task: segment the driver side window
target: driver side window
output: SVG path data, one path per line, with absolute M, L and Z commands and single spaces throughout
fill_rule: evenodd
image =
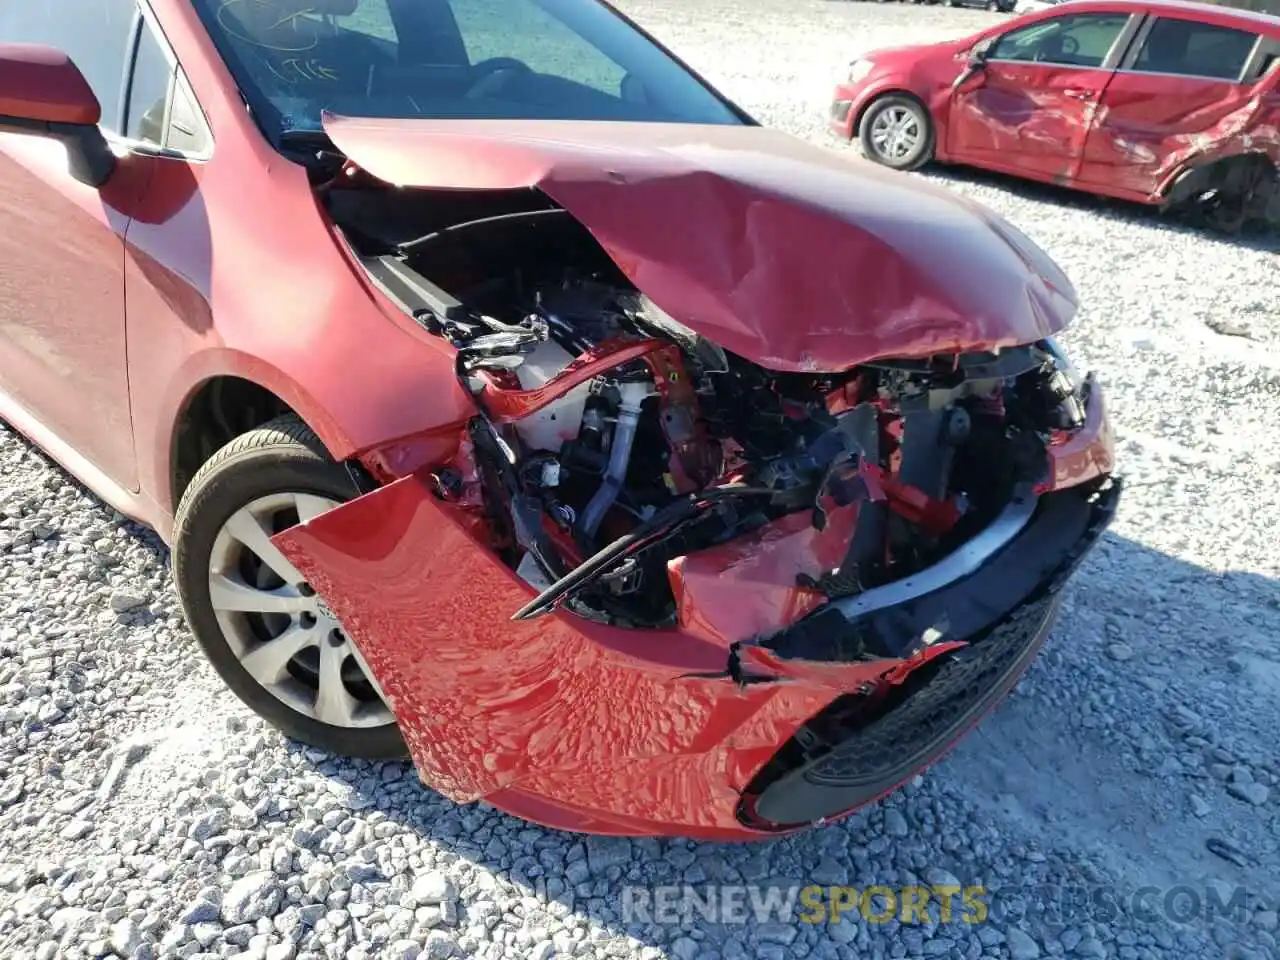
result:
M 1042 63 L 1081 67 L 1101 67 L 1130 19 L 1128 14 L 1083 14 L 1042 21 L 1004 35 L 993 45 L 988 54 L 988 60 Z
M 472 65 L 494 58 L 512 58 L 522 62 L 535 72 L 574 82 L 615 97 L 620 96 L 625 70 L 532 0 L 506 0 L 497 4 L 491 0 L 448 0 Z

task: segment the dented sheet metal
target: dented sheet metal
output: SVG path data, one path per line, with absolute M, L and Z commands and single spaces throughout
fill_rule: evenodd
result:
M 1111 77 L 1090 132 L 1079 179 L 1085 184 L 1095 183 L 1158 202 L 1172 180 L 1184 169 L 1224 158 L 1250 154 L 1263 154 L 1280 166 L 1280 94 L 1272 77 L 1251 85 L 1201 78 L 1122 72 Z
M 632 631 L 609 628 L 560 613 L 529 622 L 510 622 L 510 613 L 532 599 L 533 591 L 471 537 L 458 512 L 433 498 L 426 477 L 414 474 L 276 536 L 273 540 L 341 618 L 392 706 L 418 768 L 432 787 L 457 802 L 486 798 L 512 812 L 558 826 L 601 816 L 617 830 L 647 832 L 661 825 L 698 828 L 705 837 L 742 834 L 732 814 L 737 794 L 750 776 L 805 719 L 826 706 L 839 691 L 802 682 L 741 687 L 727 678 L 728 647 L 682 631 Z
M 750 641 L 757 632 L 797 618 L 817 601 L 792 597 L 795 572 L 832 559 L 850 527 L 838 512 L 824 535 L 805 531 L 791 518 L 742 547 L 691 559 L 686 604 L 691 612 L 675 630 L 614 629 L 561 612 L 533 621 L 510 621 L 510 613 L 532 599 L 533 591 L 474 538 L 467 512 L 436 500 L 426 474 L 404 478 L 272 538 L 342 620 L 397 717 L 417 769 L 432 787 L 458 803 L 483 799 L 511 813 L 555 827 L 630 834 L 672 830 L 708 838 L 742 837 L 744 829 L 733 814 L 742 791 L 783 741 L 838 697 L 876 683 L 895 682 L 956 645 L 947 644 L 908 660 L 885 659 L 855 663 L 784 661 Z M 735 569 L 732 595 L 707 592 L 716 567 Z M 739 662 L 758 682 L 741 685 L 730 667 Z M 758 583 L 743 582 L 747 568 L 758 569 Z
M 272 538 L 343 622 L 395 714 L 417 768 L 429 784 L 455 802 L 485 799 L 500 809 L 553 827 L 627 834 L 671 832 L 707 838 L 741 837 L 750 832 L 734 815 L 743 792 L 781 744 L 842 695 L 883 689 L 966 644 L 960 638 L 929 640 L 906 656 L 863 657 L 853 648 L 788 656 L 766 639 L 823 605 L 820 597 L 795 585 L 799 574 L 813 575 L 839 559 L 857 521 L 853 505 L 831 511 L 823 531 L 815 530 L 807 513 L 791 514 L 745 537 L 674 561 L 669 571 L 679 604 L 678 625 L 665 631 L 611 628 L 561 611 L 527 622 L 509 618 L 535 594 L 479 540 L 474 511 L 435 499 L 429 471 L 410 475 Z M 1053 478 L 1083 475 L 1110 461 L 1110 436 L 1102 431 L 1102 408 L 1094 402 L 1080 445 L 1063 444 Z
M 387 120 L 325 117 L 325 130 L 337 147 L 366 172 L 395 185 L 447 189 L 540 189 L 584 224 L 635 285 L 671 316 L 736 354 L 773 370 L 838 371 L 880 357 L 986 350 L 1034 341 L 1064 328 L 1077 310 L 1076 295 L 1067 277 L 1043 252 L 1004 220 L 961 197 L 760 127 L 556 121 Z

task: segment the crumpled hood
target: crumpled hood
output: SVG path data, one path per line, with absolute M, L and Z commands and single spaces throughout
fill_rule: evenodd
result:
M 946 190 L 762 127 L 532 120 L 390 120 L 326 116 L 324 130 L 348 159 L 379 179 L 403 187 L 457 189 L 539 188 L 583 224 L 640 290 L 673 318 L 745 359 L 778 371 L 837 371 L 878 358 L 986 350 L 1034 341 L 1064 328 L 1077 309 L 1075 291 L 1062 271 L 1026 237 L 995 214 Z

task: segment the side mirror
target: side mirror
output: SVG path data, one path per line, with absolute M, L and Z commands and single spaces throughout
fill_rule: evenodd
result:
M 38 45 L 0 44 L 0 132 L 17 132 L 49 137 L 62 141 L 67 147 L 72 177 L 94 187 L 101 187 L 114 171 L 115 159 L 98 125 L 101 115 L 100 104 L 81 72 L 65 54 L 53 48 Z
M 648 104 L 648 93 L 642 82 L 637 79 L 633 74 L 629 73 L 622 78 L 620 86 L 620 96 L 623 101 L 630 104 L 643 105 Z
M 988 48 L 984 45 L 980 45 L 971 50 L 968 57 L 968 62 L 971 68 L 977 69 L 985 66 L 987 59 L 987 54 Z

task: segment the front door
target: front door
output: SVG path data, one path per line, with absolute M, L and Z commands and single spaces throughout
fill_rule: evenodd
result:
M 136 490 L 137 482 L 126 367 L 122 236 L 144 179 L 137 165 L 122 162 L 102 189 L 87 186 L 70 176 L 65 146 L 52 138 L 0 132 L 0 390 L 121 488 Z M 67 53 L 86 78 L 102 106 L 102 125 L 109 134 L 115 132 L 128 46 L 135 17 L 134 0 L 61 0 L 57 3 L 0 3 L 0 43 L 42 43 Z
M 1136 28 L 1137 17 L 1120 11 L 1059 16 L 1043 19 L 1000 36 L 988 48 L 984 62 L 958 84 L 952 96 L 947 151 L 956 161 L 1068 183 L 1076 177 L 1097 105 L 1107 86 L 1117 61 Z

